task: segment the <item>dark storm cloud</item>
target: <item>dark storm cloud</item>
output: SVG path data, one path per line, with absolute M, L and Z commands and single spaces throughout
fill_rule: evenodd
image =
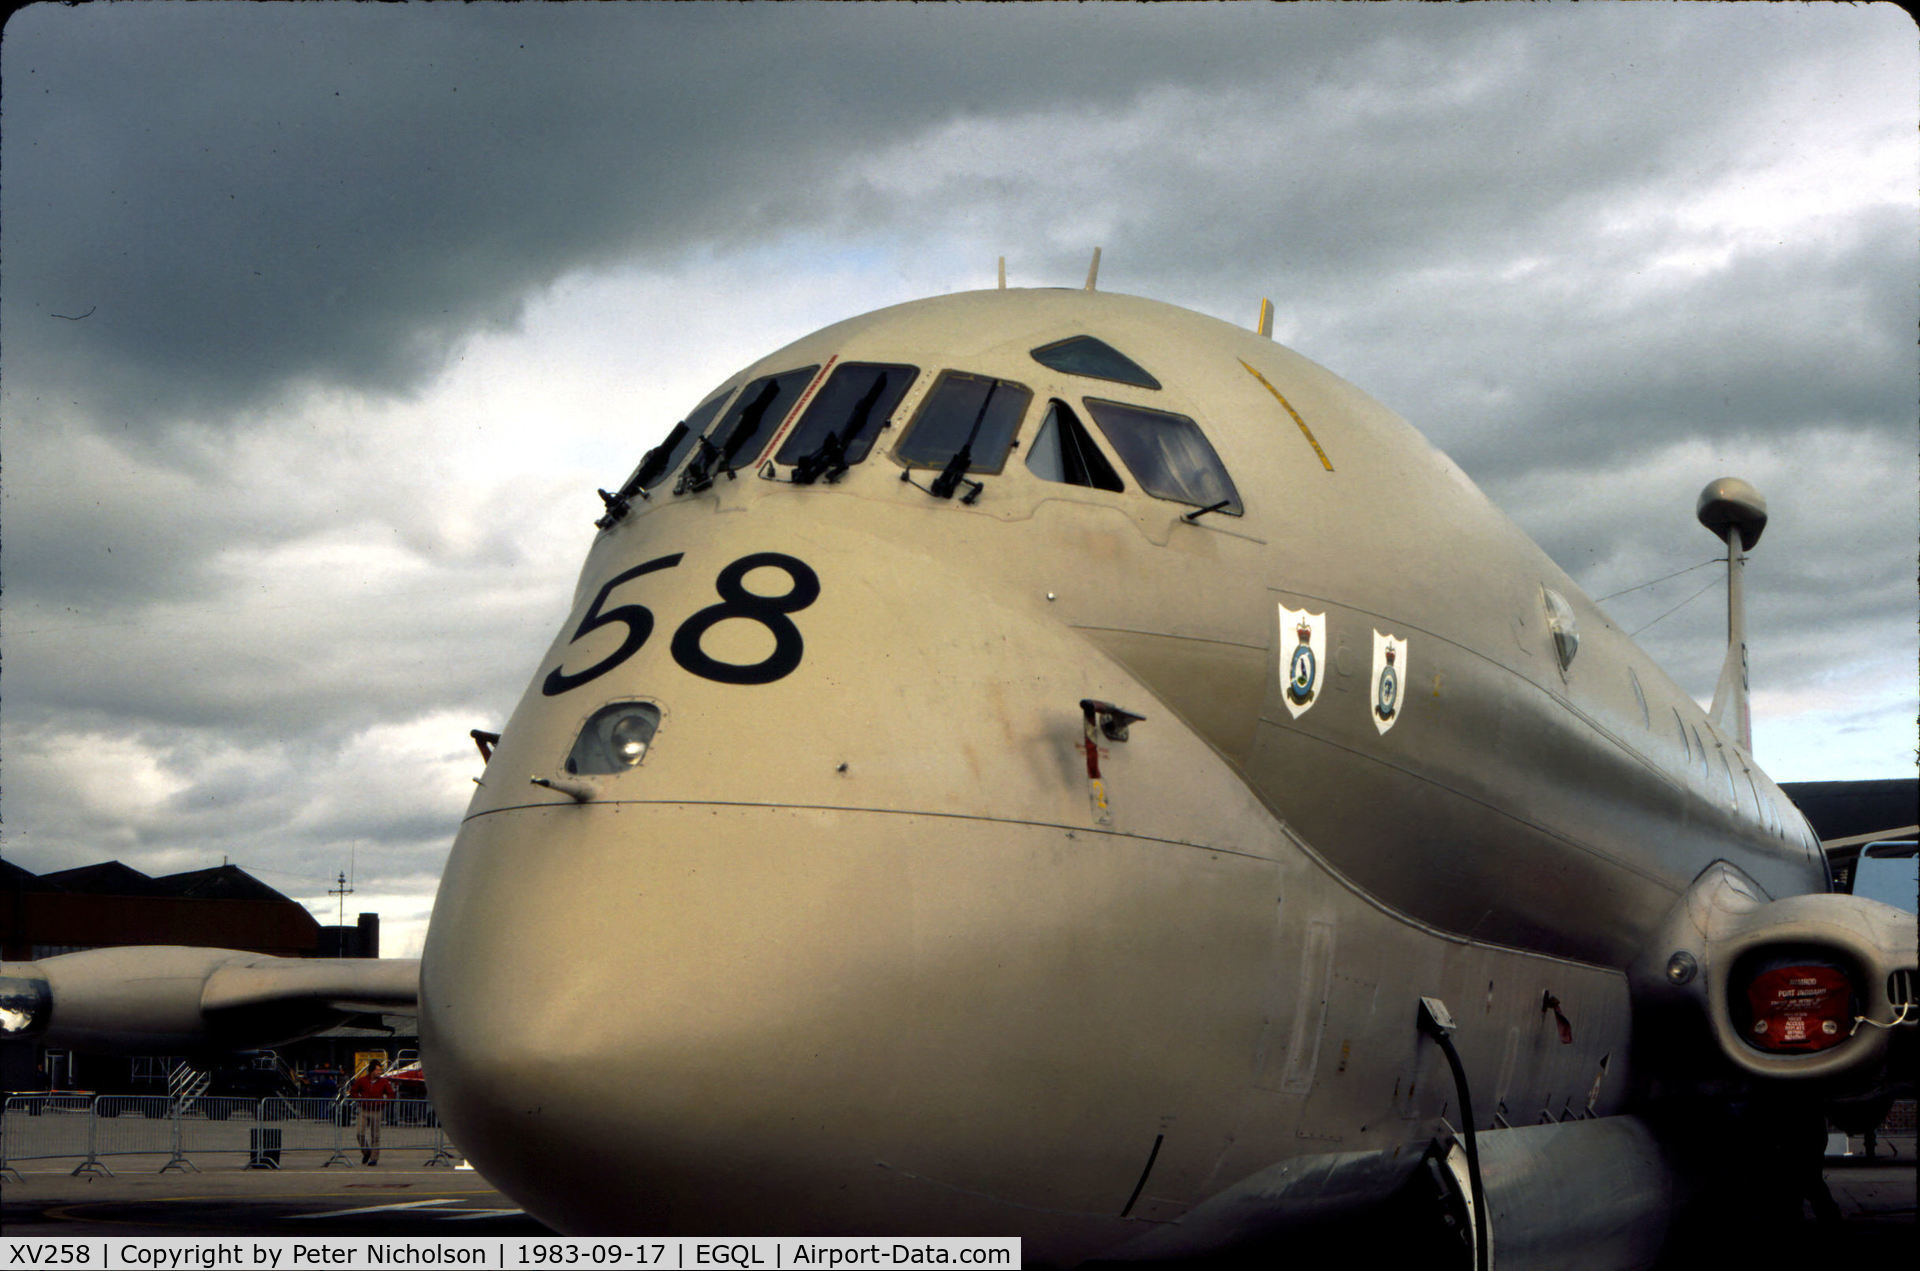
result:
M 161 5 L 25 11 L 9 26 L 7 198 L 9 354 L 35 369 L 24 387 L 76 398 L 110 418 L 224 414 L 302 379 L 403 394 L 428 381 L 468 332 L 512 326 L 528 294 L 568 272 L 636 252 L 675 254 L 820 226 L 853 239 L 883 231 L 918 238 L 1008 221 L 1004 200 L 1036 206 L 1020 223 L 1039 228 L 1079 200 L 1111 217 L 1110 260 L 1129 262 L 1143 289 L 1178 300 L 1262 269 L 1306 314 L 1324 316 L 1362 297 L 1372 311 L 1419 270 L 1496 271 L 1520 251 L 1587 251 L 1596 218 L 1649 181 L 1696 181 L 1733 162 L 1719 125 L 1762 101 L 1768 88 L 1745 70 L 1756 42 L 1775 54 L 1782 19 L 1741 21 L 1716 12 L 1649 25 L 1612 12 L 1358 13 L 1237 6 L 992 9 L 685 6 L 538 9 Z M 1068 147 L 1035 175 L 1031 156 L 1005 156 L 1019 182 L 995 177 L 996 155 L 914 198 L 844 177 L 877 150 L 910 164 L 920 143 L 937 164 L 944 127 L 1057 113 L 1110 116 L 1171 86 L 1205 103 L 1195 130 L 1140 129 L 1105 168 Z M 1044 243 L 1038 268 L 1080 268 L 1088 243 L 1072 242 L 1057 265 Z
M 42 392 L 79 395 L 106 414 L 225 413 L 302 378 L 402 393 L 429 379 L 466 332 L 512 325 L 527 294 L 568 271 L 641 249 L 671 252 L 787 227 L 826 165 L 957 109 L 1000 115 L 1058 100 L 1111 103 L 1162 80 L 1207 80 L 1250 69 L 1254 53 L 1221 36 L 1256 15 L 1217 10 L 1093 19 L 1061 13 L 750 11 L 731 6 L 485 7 L 103 5 L 79 10 L 31 8 L 12 19 L 6 38 L 9 357 L 32 360 Z
M 1077 279 L 1091 241 L 1104 242 L 1108 283 L 1244 320 L 1260 291 L 1273 295 L 1297 346 L 1400 409 L 1482 480 L 1537 465 L 1604 461 L 1695 432 L 1775 435 L 1818 424 L 1902 431 L 1911 425 L 1917 245 L 1912 202 L 1857 208 L 1858 173 L 1837 167 L 1826 191 L 1778 190 L 1766 182 L 1852 143 L 1860 122 L 1830 106 L 1833 83 L 1868 72 L 1900 83 L 1883 28 L 1793 45 L 1794 33 L 1834 35 L 1806 10 L 1663 10 L 1654 24 L 1620 8 L 1480 10 L 1472 21 L 1369 28 L 1377 39 L 1327 48 L 1284 43 L 1225 84 L 1151 85 L 1121 107 L 1087 106 L 1067 94 L 1008 126 L 964 116 L 931 134 L 898 141 L 818 196 L 822 218 L 911 241 L 928 227 L 1017 249 L 1020 281 Z M 1766 208 L 1793 196 L 1815 200 L 1787 240 L 1713 222 L 1744 201 Z
M 890 222 L 939 228 L 925 205 L 830 197 L 840 167 L 954 118 L 1002 119 L 1051 110 L 1108 113 L 1166 86 L 1242 89 L 1220 131 L 1264 120 L 1282 152 L 1232 157 L 1204 181 L 1143 182 L 1125 194 L 1094 184 L 1086 199 L 1129 202 L 1137 256 L 1185 276 L 1282 250 L 1286 275 L 1304 285 L 1436 259 L 1667 163 L 1693 134 L 1622 107 L 1619 58 L 1595 51 L 1569 71 L 1560 54 L 1581 35 L 1573 14 L 1265 13 L 1257 6 L 993 11 L 754 9 L 720 6 L 435 9 L 159 6 L 25 11 L 9 29 L 9 305 L 21 351 L 68 369 L 67 383 L 112 402 L 216 414 L 303 376 L 401 392 L 429 378 L 468 330 L 512 324 L 527 293 L 566 272 L 636 250 L 671 252 L 819 223 L 856 234 Z M 1741 23 L 1723 23 L 1676 51 L 1677 36 L 1647 39 L 1649 57 L 1697 56 L 1706 66 L 1683 106 L 1708 118 L 1737 106 L 1739 76 L 1715 71 Z M 1142 133 L 1129 164 L 1206 154 L 1208 135 Z M 1256 213 L 1174 230 L 1180 188 Z M 1294 183 L 1267 209 L 1259 202 L 1277 156 Z M 939 192 L 953 210 L 995 187 Z

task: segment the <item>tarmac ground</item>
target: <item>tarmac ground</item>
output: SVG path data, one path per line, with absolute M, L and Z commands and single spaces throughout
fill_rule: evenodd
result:
M 111 1177 L 70 1173 L 74 1162 L 32 1162 L 40 1169 L 0 1180 L 0 1230 L 7 1241 L 80 1237 L 390 1237 L 539 1236 L 552 1234 L 470 1170 L 408 1163 L 320 1168 L 317 1161 L 279 1170 L 252 1170 L 226 1163 L 197 1172 L 157 1172 L 166 1157 L 116 1159 Z M 1825 1175 L 1841 1215 L 1839 1224 L 1785 1223 L 1771 1233 L 1772 1249 L 1759 1266 L 1808 1267 L 1906 1265 L 1916 1245 L 1916 1187 L 1914 1140 L 1909 1137 L 1893 1141 L 1897 1156 L 1830 1158 Z
M 156 1172 L 164 1157 L 142 1167 L 138 1157 L 113 1161 L 114 1176 L 22 1171 L 19 1180 L 0 1181 L 0 1228 L 7 1239 L 119 1236 L 148 1237 L 438 1237 L 552 1235 L 470 1169 L 414 1165 L 260 1170 L 221 1164 L 198 1172 Z
M 1754 1271 L 1781 1269 L 1876 1267 L 1910 1264 L 1916 1245 L 1916 1172 L 1912 1138 L 1902 1141 L 1899 1156 L 1889 1158 L 1883 1150 L 1875 1160 L 1853 1157 L 1831 1162 L 1822 1173 L 1839 1212 L 1839 1221 L 1825 1224 L 1815 1221 L 1809 1204 L 1801 1215 L 1788 1215 L 1770 1230 L 1731 1234 L 1694 1256 L 1670 1254 L 1666 1263 L 1683 1271 L 1714 1265 L 1737 1266 Z

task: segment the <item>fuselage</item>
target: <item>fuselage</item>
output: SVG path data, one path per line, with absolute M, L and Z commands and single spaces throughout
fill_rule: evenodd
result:
M 1775 785 L 1446 459 L 1397 416 L 1324 369 L 1255 333 L 1137 297 L 1052 290 L 967 293 L 885 309 L 811 334 L 734 375 L 689 416 L 688 445 L 622 494 L 591 546 L 572 608 L 494 751 L 444 874 L 423 962 L 422 1045 L 449 1131 L 489 1177 L 539 1216 L 569 1231 L 1025 1234 L 1032 1259 L 1068 1261 L 1109 1250 L 1258 1170 L 1295 1156 L 1410 1150 L 1432 1137 L 1455 1093 L 1413 1022 L 1420 995 L 1451 1002 L 1477 1105 L 1512 1122 L 1625 1107 L 1633 1096 L 1625 969 L 1696 875 L 1728 860 L 1774 897 L 1827 888 L 1817 843 Z M 594 772 L 582 726 L 648 710 L 643 759 Z M 1145 716 L 1120 740 L 1087 727 L 1084 700 Z

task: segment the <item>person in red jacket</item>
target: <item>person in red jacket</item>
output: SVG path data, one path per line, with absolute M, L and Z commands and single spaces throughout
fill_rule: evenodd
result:
M 378 1165 L 380 1129 L 386 1107 L 396 1097 L 393 1085 L 383 1074 L 383 1061 L 373 1058 L 365 1071 L 349 1084 L 348 1095 L 358 1102 L 359 1116 L 357 1136 L 363 1165 Z

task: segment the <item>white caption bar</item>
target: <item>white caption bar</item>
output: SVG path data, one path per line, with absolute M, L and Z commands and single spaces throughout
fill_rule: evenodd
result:
M 680 1238 L 676 1239 L 492 1238 L 113 1238 L 0 1240 L 0 1271 L 310 1271 L 315 1268 L 484 1268 L 502 1270 L 567 1268 L 660 1268 L 666 1271 L 839 1271 L 846 1268 L 979 1268 L 1001 1271 L 1023 1267 L 1020 1238 Z

